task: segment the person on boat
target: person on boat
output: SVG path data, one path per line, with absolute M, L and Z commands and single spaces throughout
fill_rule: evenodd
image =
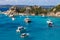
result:
M 47 21 L 48 27 L 52 27 L 53 25 L 53 23 L 50 19 Z
M 30 23 L 32 21 L 28 18 L 24 18 L 26 19 L 24 20 L 26 23 Z
M 24 38 L 29 36 L 29 33 L 22 33 L 21 36 L 21 38 Z
M 15 31 L 18 32 L 19 32 L 26 29 L 25 27 L 21 26 L 22 27 L 17 27 L 19 28 Z

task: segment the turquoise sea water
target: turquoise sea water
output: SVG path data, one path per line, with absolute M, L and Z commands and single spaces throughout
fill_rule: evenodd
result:
M 15 16 L 15 20 L 13 22 L 12 19 L 10 17 L 3 15 L 5 14 L 0 14 L 0 40 L 60 40 L 60 17 L 48 17 L 34 16 L 29 16 L 29 18 L 30 18 L 32 22 L 28 24 L 27 25 L 24 21 L 24 18 L 26 18 L 26 16 Z M 17 33 L 16 30 L 18 26 L 23 26 L 27 28 L 27 31 L 25 31 L 31 35 L 27 38 L 22 39 L 20 36 L 20 33 Z M 49 18 L 50 19 L 54 22 L 54 27 L 50 28 L 48 27 L 46 22 Z

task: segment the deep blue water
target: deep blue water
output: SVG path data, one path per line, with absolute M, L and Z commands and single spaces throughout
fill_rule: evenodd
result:
M 4 12 L 2 11 L 5 11 L 9 10 L 9 7 L 5 7 L 5 8 L 2 7 L 1 6 L 0 11 Z
M 26 18 L 26 16 L 15 16 L 15 20 L 13 22 L 12 19 L 10 17 L 3 15 L 5 14 L 0 14 L 0 40 L 60 40 L 60 17 L 44 17 L 44 18 L 40 16 L 29 16 L 29 18 L 30 18 L 32 22 L 30 24 L 26 24 L 24 21 L 24 18 Z M 16 30 L 18 26 L 23 26 L 27 28 L 27 33 L 30 33 L 30 36 L 27 38 L 23 39 L 20 37 L 20 33 L 17 33 Z M 50 19 L 54 22 L 54 27 L 50 28 L 48 27 L 46 22 L 49 18 Z

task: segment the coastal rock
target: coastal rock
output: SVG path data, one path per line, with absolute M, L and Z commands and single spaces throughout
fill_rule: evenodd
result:
M 10 9 L 5 12 L 5 14 L 11 15 L 15 15 L 19 13 L 19 8 L 15 6 L 12 6 Z

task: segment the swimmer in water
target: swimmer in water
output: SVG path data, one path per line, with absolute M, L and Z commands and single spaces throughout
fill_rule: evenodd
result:
M 19 28 L 15 31 L 18 32 L 19 32 L 26 29 L 25 27 L 21 26 L 22 27 L 17 27 Z
M 21 38 L 24 38 L 29 36 L 29 33 L 22 33 L 21 36 Z
M 20 32 L 19 28 L 18 30 L 17 28 L 16 32 Z
M 53 23 L 50 19 L 47 21 L 48 27 L 52 27 L 53 25 Z
M 13 22 L 15 19 L 13 16 L 12 18 Z
M 26 23 L 30 23 L 32 21 L 28 18 L 24 18 L 26 19 L 24 20 Z
M 13 21 L 15 20 L 14 15 L 9 14 L 11 15 L 8 16 L 12 18 L 12 22 Z

